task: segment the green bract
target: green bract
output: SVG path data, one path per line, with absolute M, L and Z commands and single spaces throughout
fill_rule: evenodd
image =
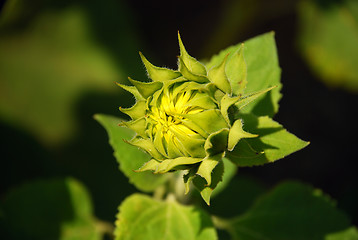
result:
M 175 170 L 189 170 L 184 177 L 187 192 L 189 188 L 189 183 L 198 175 L 204 179 L 194 180 L 194 185 L 208 187 L 212 190 L 221 179 L 223 169 L 222 160 L 226 153 L 232 151 L 242 138 L 254 138 L 258 136 L 244 131 L 242 119 L 238 118 L 239 111 L 260 95 L 272 89 L 273 87 L 258 92 L 243 96 L 239 93 L 242 87 L 241 83 L 246 82 L 246 65 L 243 55 L 243 45 L 232 57 L 237 59 L 238 79 L 235 79 L 235 83 L 231 82 L 226 75 L 225 69 L 227 56 L 219 65 L 207 70 L 204 65 L 188 54 L 178 34 L 180 50 L 178 64 L 178 71 L 154 66 L 140 53 L 140 55 L 152 82 L 141 82 L 128 78 L 134 86 L 118 85 L 135 96 L 136 102 L 134 106 L 126 109 L 120 108 L 122 112 L 130 116 L 132 120 L 121 124 L 133 130 L 138 134 L 128 143 L 143 149 L 153 158 L 143 165 L 138 171 L 152 170 L 156 173 L 163 173 Z

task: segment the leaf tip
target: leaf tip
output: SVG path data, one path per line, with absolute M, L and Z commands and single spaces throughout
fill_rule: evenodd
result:
M 95 114 L 91 117 L 94 117 L 92 118 L 96 120 L 99 121 L 100 115 L 101 114 Z

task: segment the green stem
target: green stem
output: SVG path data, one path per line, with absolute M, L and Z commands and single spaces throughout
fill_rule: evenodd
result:
M 114 235 L 113 235 L 115 227 L 114 226 L 112 223 L 105 221 L 96 219 L 96 223 L 95 226 L 98 231 L 99 232 L 108 236 L 112 239 L 114 239 Z
M 167 191 L 167 187 L 164 185 L 160 185 L 162 186 L 157 187 L 153 194 L 153 198 L 157 200 L 163 200 L 165 195 Z
M 212 215 L 212 221 L 215 227 L 216 228 L 221 230 L 225 230 L 229 232 L 230 232 L 231 228 L 231 225 L 230 220 L 221 218 L 216 216 Z

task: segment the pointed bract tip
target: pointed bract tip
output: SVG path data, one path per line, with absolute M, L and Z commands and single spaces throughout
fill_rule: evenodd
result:
M 147 60 L 141 51 L 139 51 L 139 54 L 142 60 L 143 62 L 143 60 Z

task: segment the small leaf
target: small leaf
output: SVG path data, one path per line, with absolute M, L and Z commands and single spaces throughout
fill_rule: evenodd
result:
M 234 75 L 233 73 L 229 79 L 231 85 L 232 93 L 238 96 L 241 95 L 246 87 L 247 83 L 247 66 L 244 57 L 244 44 L 241 44 L 237 51 L 233 54 L 230 60 L 227 65 L 227 71 L 230 72 L 236 71 Z
M 232 97 L 228 96 L 230 95 L 225 95 L 221 98 L 220 105 L 220 110 L 222 115 L 226 121 L 228 125 L 232 125 L 231 124 L 230 118 L 228 112 L 229 108 L 233 105 L 238 101 L 239 101 L 241 97 L 240 96 Z
M 177 167 L 179 166 L 186 165 L 190 165 L 203 161 L 203 159 L 202 158 L 182 157 L 177 157 L 179 158 L 171 159 L 167 159 L 161 162 L 159 162 L 153 159 L 144 164 L 138 171 L 144 171 L 151 170 L 155 172 L 153 173 L 165 173 L 172 170 Z
M 203 145 L 204 147 L 205 140 L 196 138 L 183 133 L 182 131 L 177 131 L 177 129 L 173 128 L 172 127 L 172 132 L 178 140 L 178 142 L 181 146 L 181 150 L 186 152 L 184 154 L 188 154 L 192 157 L 200 158 L 205 156 L 205 151 Z
M 229 184 L 231 180 L 232 180 L 236 173 L 238 168 L 237 168 L 236 164 L 232 163 L 231 161 L 226 158 L 223 158 L 222 161 L 223 161 L 224 169 L 223 178 L 222 176 L 222 181 L 218 183 L 217 187 L 213 190 L 212 194 L 212 198 L 213 197 L 217 195 L 223 191 Z
M 159 240 L 218 240 L 217 235 L 212 223 L 209 215 L 202 210 L 191 206 L 184 206 L 174 201 L 167 201 L 165 202 L 157 201 L 145 195 L 135 194 L 129 197 L 123 202 L 119 208 L 119 213 L 117 217 L 115 233 L 115 240 L 133 240 L 131 239 Z
M 267 89 L 252 93 L 246 95 L 241 97 L 239 101 L 236 102 L 236 105 L 238 108 L 240 110 L 249 104 L 254 101 L 259 97 L 265 93 L 268 92 L 277 87 L 278 86 L 268 87 Z
M 188 67 L 187 67 L 184 62 L 180 57 L 179 60 L 179 70 L 183 77 L 189 80 L 194 81 L 200 83 L 205 83 L 209 82 L 209 81 L 206 76 L 202 75 L 198 75 L 190 71 Z
M 159 167 L 160 162 L 154 159 L 151 159 L 142 166 L 137 170 L 134 171 L 136 172 L 153 171 L 157 171 Z
M 145 100 L 141 94 L 139 93 L 138 89 L 134 86 L 129 86 L 116 82 L 117 85 L 126 91 L 130 92 L 135 98 L 137 101 L 140 100 Z
M 151 64 L 144 56 L 140 51 L 139 53 L 141 58 L 147 70 L 149 78 L 153 80 L 154 81 L 160 81 L 162 82 L 170 80 L 175 79 L 181 76 L 180 72 L 172 70 L 167 68 L 163 68 L 157 67 Z
M 190 169 L 189 170 L 183 177 L 185 188 L 185 194 L 188 194 L 190 190 L 190 184 L 195 177 L 196 177 L 196 173 L 198 169 L 198 166 L 195 166 Z
M 228 126 L 226 123 L 219 110 L 215 109 L 211 109 L 194 114 L 185 114 L 181 115 L 185 118 L 186 118 L 194 123 L 199 127 L 205 131 L 205 132 L 210 133 L 217 131 L 223 128 L 227 128 Z
M 207 75 L 206 67 L 194 58 L 189 55 L 186 50 L 181 39 L 179 32 L 178 33 L 178 38 L 180 50 L 180 56 L 179 60 L 182 61 L 189 71 L 196 75 L 200 75 L 205 76 Z M 179 71 L 181 72 L 182 68 L 181 70 L 180 65 L 179 66 Z
M 153 142 L 155 147 L 161 155 L 162 155 L 166 158 L 168 158 L 169 157 L 167 152 L 166 149 L 165 144 L 165 140 L 163 134 L 162 135 L 163 130 L 163 126 L 160 126 L 156 133 L 155 134 L 154 139 L 153 137 Z
M 204 147 L 206 152 L 208 156 L 213 156 L 226 151 L 228 145 L 228 141 L 229 129 L 227 128 L 223 128 L 225 129 L 222 129 L 209 135 L 210 136 L 206 139 Z
M 226 157 L 235 163 L 239 166 L 249 166 L 260 165 L 278 160 L 286 156 L 307 146 L 309 143 L 298 138 L 286 130 L 278 123 L 268 117 L 258 117 L 248 114 L 242 116 L 246 129 L 251 132 L 259 135 L 259 137 L 246 139 L 239 142 L 232 152 L 227 152 Z
M 202 197 L 207 204 L 208 205 L 210 205 L 210 202 L 211 194 L 218 184 L 218 183 L 222 181 L 224 170 L 223 162 L 221 159 L 219 162 L 213 170 L 211 174 L 211 183 L 208 187 L 206 180 L 198 175 L 192 179 L 194 186 L 199 190 Z
M 123 121 L 119 124 L 122 125 L 123 125 L 132 130 L 142 137 L 146 137 L 146 132 L 145 134 L 146 126 L 146 121 L 144 117 L 141 118 L 136 120 L 128 121 Z
M 232 161 L 240 167 L 258 165 L 268 163 L 269 161 L 263 156 L 264 152 L 262 150 L 261 152 L 256 150 L 248 143 L 246 139 L 243 139 L 237 143 L 234 149 L 235 150 L 231 152 L 227 152 L 226 157 Z
M 176 168 L 176 167 L 184 165 L 190 165 L 198 163 L 204 160 L 202 158 L 184 157 L 177 157 L 179 158 L 172 159 L 168 159 L 161 162 L 158 169 L 156 173 L 165 173 Z
M 146 83 L 148 82 L 142 82 L 134 80 L 130 78 L 128 78 L 131 83 L 136 87 L 141 95 L 146 99 L 150 96 L 151 96 L 158 90 L 162 88 L 163 84 L 164 83 L 158 82 L 152 82 Z
M 258 135 L 249 133 L 244 131 L 243 128 L 243 124 L 240 118 L 239 120 L 236 120 L 231 128 L 230 128 L 228 140 L 228 150 L 231 151 L 232 151 L 238 142 L 243 138 L 251 138 L 258 137 Z
M 124 108 L 120 107 L 119 110 L 124 113 L 131 117 L 132 120 L 136 120 L 144 116 L 145 116 L 146 110 L 146 101 L 142 101 L 137 101 L 132 107 L 128 108 Z
M 186 105 L 187 106 L 195 107 L 199 107 L 207 110 L 217 108 L 217 106 L 210 97 L 207 93 L 203 92 L 197 92 L 194 98 L 190 99 Z
M 247 67 L 247 84 L 244 93 L 247 94 L 265 89 L 271 86 L 279 86 L 270 92 L 262 95 L 254 102 L 243 109 L 244 112 L 249 113 L 253 113 L 258 116 L 263 116 L 267 115 L 271 117 L 278 112 L 279 107 L 278 103 L 281 98 L 280 89 L 281 89 L 280 76 L 281 71 L 278 62 L 278 57 L 274 37 L 274 33 L 270 32 L 245 41 L 244 49 L 245 53 L 245 59 Z M 233 54 L 241 47 L 241 43 L 221 51 L 218 55 L 213 56 L 206 65 L 208 69 L 221 63 L 227 54 L 229 54 L 227 62 L 226 72 L 228 79 L 235 79 L 238 74 L 236 67 L 229 67 L 231 59 L 233 58 Z
M 144 139 L 140 137 L 135 137 L 132 139 L 128 141 L 126 140 L 123 141 L 125 142 L 132 145 L 140 148 L 143 149 L 150 155 L 154 158 L 158 160 L 160 160 L 164 158 L 164 156 L 160 154 L 156 148 L 155 147 L 153 143 L 150 139 Z
M 216 154 L 218 155 L 208 157 L 203 160 L 200 165 L 197 172 L 198 175 L 206 180 L 206 186 L 210 186 L 212 181 L 211 175 L 213 170 L 222 159 L 223 158 L 223 154 Z
M 129 144 L 123 141 L 123 139 L 131 139 L 135 134 L 132 130 L 117 126 L 121 119 L 112 116 L 97 114 L 95 118 L 107 131 L 110 140 L 110 144 L 114 150 L 114 154 L 116 158 L 119 165 L 120 170 L 128 177 L 130 182 L 136 186 L 139 190 L 147 192 L 153 191 L 159 186 L 163 184 L 167 179 L 168 175 L 154 175 L 149 172 L 145 172 L 137 173 L 133 171 L 138 169 L 146 162 L 150 160 L 150 156 L 137 148 L 137 147 L 129 145 Z
M 230 83 L 226 75 L 225 69 L 227 57 L 228 55 L 224 58 L 224 59 L 222 63 L 217 66 L 213 68 L 208 72 L 208 76 L 209 80 L 213 83 L 220 89 L 224 92 L 230 94 L 231 94 L 232 90 L 231 89 Z
M 266 195 L 260 198 L 247 212 L 233 220 L 229 221 L 226 226 L 231 235 L 233 240 L 273 239 L 278 240 L 303 240 L 322 240 L 328 234 L 347 229 L 349 226 L 349 221 L 346 215 L 335 208 L 331 200 L 320 191 L 304 184 L 296 182 L 287 182 L 281 184 Z

